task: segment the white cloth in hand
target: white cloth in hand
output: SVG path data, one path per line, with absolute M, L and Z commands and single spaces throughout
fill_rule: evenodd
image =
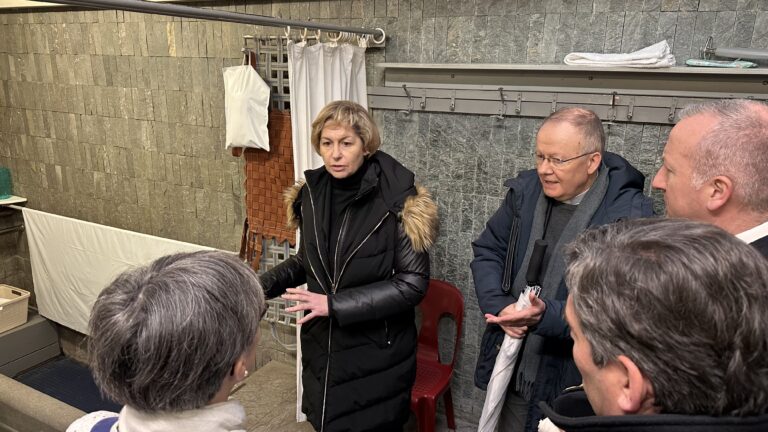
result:
M 496 359 L 486 392 L 486 396 L 480 420 L 478 426 L 478 432 L 496 432 L 501 412 L 519 351 L 522 344 L 522 339 L 517 339 L 505 334 L 503 341 Z M 515 309 L 519 311 L 531 306 L 529 294 L 535 287 L 528 286 L 519 296 L 518 300 L 515 304 Z
M 540 419 L 538 426 L 538 432 L 562 432 L 562 430 L 557 427 L 549 418 L 545 418 L 541 420 Z

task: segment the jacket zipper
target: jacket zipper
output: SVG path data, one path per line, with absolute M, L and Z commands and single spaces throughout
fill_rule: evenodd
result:
M 388 322 L 385 318 L 384 322 L 385 336 L 386 345 L 387 344 L 388 346 L 392 344 L 391 343 L 389 335 L 390 335 L 388 327 Z
M 332 331 L 332 322 L 329 318 L 329 330 L 327 354 L 325 377 L 324 382 L 323 401 L 321 419 L 321 427 L 320 432 L 324 432 L 326 403 L 327 399 L 328 378 L 330 366 Z M 334 280 L 331 287 L 331 294 L 335 294 L 339 282 L 348 262 L 351 258 L 380 226 L 389 215 L 388 211 L 373 229 L 368 234 L 352 252 L 347 258 L 338 275 L 334 274 Z M 310 185 L 306 183 L 309 192 L 313 215 L 313 226 L 315 233 L 315 240 L 317 238 L 316 213 Z M 346 223 L 348 219 L 349 208 L 348 207 L 340 231 L 336 251 L 337 259 L 339 245 L 346 227 Z M 318 278 L 309 258 L 310 268 L 321 287 L 327 295 L 329 295 Z M 318 245 L 316 240 L 316 248 L 322 264 L 327 274 L 329 274 L 324 262 Z M 387 329 L 387 342 L 389 345 L 388 334 Z M 338 261 L 334 263 L 336 267 Z
M 502 289 L 503 293 L 508 294 L 511 290 L 512 278 L 511 280 L 512 266 L 519 234 L 519 229 L 520 221 L 516 216 L 513 220 L 509 238 L 508 240 L 507 253 L 505 260 L 504 270 L 502 282 Z
M 329 319 L 328 356 L 327 357 L 323 397 L 323 406 L 321 418 L 321 428 L 320 432 L 324 431 L 326 402 L 327 398 L 328 377 L 330 366 L 332 328 L 332 324 Z M 380 226 L 389 214 L 388 212 L 384 216 L 374 228 L 352 252 L 347 259 L 342 267 L 341 271 L 332 283 L 332 293 L 335 294 L 339 282 L 348 262 L 351 258 Z M 341 241 L 345 228 L 345 223 L 347 220 L 348 211 L 347 209 L 339 236 L 339 242 Z M 390 344 L 386 320 L 385 321 L 385 329 L 387 342 L 388 346 Z M 338 253 L 338 243 L 337 245 L 337 255 Z
M 324 381 L 323 402 L 323 406 L 321 416 L 321 427 L 320 432 L 324 432 L 327 389 L 327 385 L 330 366 L 332 331 L 332 323 L 329 318 L 328 323 L 329 331 L 328 342 L 325 377 Z M 311 189 L 308 183 L 305 183 L 309 191 L 310 199 L 312 210 L 313 226 L 315 235 L 317 252 L 321 262 L 327 274 L 329 274 L 322 259 L 322 254 L 320 251 L 317 238 L 316 214 Z M 318 277 L 311 260 L 307 256 L 311 271 L 326 295 L 330 295 L 328 291 L 324 286 L 323 282 Z
M 384 221 L 389 215 L 389 212 L 387 212 L 378 223 L 358 245 L 347 258 L 334 284 L 334 287 L 337 286 L 340 281 L 346 267 L 349 261 L 362 246 L 370 237 L 381 225 Z
M 319 243 L 317 239 L 316 213 L 313 199 L 311 189 L 309 183 L 305 183 L 309 191 L 311 207 L 312 207 L 313 219 L 313 225 L 315 236 L 315 240 L 318 256 L 325 271 L 330 280 L 330 274 L 326 265 L 322 258 L 323 256 L 319 248 Z M 327 295 L 329 293 L 323 288 Z M 315 275 L 316 279 L 317 277 L 316 273 Z M 320 282 L 319 278 L 317 282 Z M 322 288 L 322 283 L 320 283 L 320 284 Z M 311 267 L 311 261 L 310 264 Z
M 323 405 L 321 417 L 321 427 L 320 432 L 324 432 L 325 418 L 326 405 L 327 393 L 327 388 L 328 378 L 330 366 L 331 346 L 332 332 L 332 323 L 330 319 L 328 321 L 329 332 L 328 341 L 328 351 L 326 365 L 325 377 L 324 382 L 323 401 Z
M 336 277 L 338 268 L 339 256 L 339 251 L 348 220 L 349 212 L 349 207 L 347 207 L 342 223 L 342 224 L 337 241 L 335 253 L 334 270 L 334 280 L 332 284 L 332 291 L 335 295 L 338 281 L 337 283 Z

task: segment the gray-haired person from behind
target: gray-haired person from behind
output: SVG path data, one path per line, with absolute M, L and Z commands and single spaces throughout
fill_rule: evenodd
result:
M 756 249 L 714 225 L 676 219 L 633 220 L 584 232 L 567 250 L 569 298 L 565 309 L 574 342 L 573 356 L 583 378 L 583 391 L 568 392 L 543 409 L 552 422 L 564 431 L 620 430 L 637 432 L 718 431 L 740 432 L 768 430 L 768 301 L 768 264 Z
M 257 275 L 234 255 L 217 250 L 164 256 L 146 266 L 123 273 L 101 292 L 93 308 L 89 324 L 89 354 L 93 375 L 104 395 L 124 406 L 119 414 L 102 411 L 89 414 L 76 421 L 68 428 L 68 432 L 101 431 L 121 432 L 200 431 L 244 431 L 245 411 L 238 401 L 227 400 L 231 390 L 255 368 L 259 323 L 267 307 Z

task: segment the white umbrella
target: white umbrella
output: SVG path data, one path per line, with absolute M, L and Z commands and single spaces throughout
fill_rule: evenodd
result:
M 522 339 L 513 338 L 506 334 L 499 352 L 487 387 L 486 396 L 481 417 L 478 426 L 478 432 L 496 432 L 500 415 L 504 402 L 509 384 L 519 351 L 522 344 Z M 521 293 L 515 305 L 515 309 L 519 311 L 531 306 L 529 294 L 532 290 L 537 296 L 540 291 L 540 286 L 527 286 L 525 290 Z

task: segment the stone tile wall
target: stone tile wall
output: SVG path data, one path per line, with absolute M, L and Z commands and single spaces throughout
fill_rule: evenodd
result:
M 229 32 L 222 36 L 222 23 L 143 22 L 153 16 L 109 11 L 105 12 L 59 12 L 0 15 L 0 59 L 0 164 L 12 168 L 15 193 L 29 198 L 29 207 L 122 228 L 230 250 L 237 249 L 243 220 L 241 160 L 231 157 L 223 148 L 223 97 L 220 72 L 239 52 L 232 48 L 224 57 L 221 39 L 240 39 Z M 190 37 L 202 38 L 204 51 L 187 46 Z M 191 36 L 183 37 L 186 28 Z
M 16 193 L 29 199 L 29 207 L 99 223 L 236 251 L 243 217 L 242 164 L 223 150 L 223 101 L 221 67 L 237 64 L 243 34 L 279 34 L 283 30 L 113 11 L 86 11 L 74 9 L 34 9 L 0 12 L 0 164 L 12 168 Z M 716 46 L 768 47 L 768 0 L 390 0 L 246 1 L 193 4 L 197 6 L 305 20 L 309 18 L 348 25 L 384 28 L 390 38 L 386 50 L 370 50 L 367 56 L 369 85 L 381 84 L 381 70 L 372 67 L 377 62 L 456 63 L 558 63 L 571 51 L 626 52 L 667 38 L 679 63 L 696 56 L 710 34 L 715 36 Z M 503 197 L 502 180 L 530 167 L 533 137 L 540 120 L 508 118 L 500 122 L 481 116 L 417 113 L 406 119 L 395 112 L 374 112 L 383 129 L 384 148 L 416 172 L 418 180 L 432 189 L 440 205 L 442 235 L 433 254 L 434 276 L 454 282 L 465 294 L 467 309 L 454 386 L 455 405 L 460 416 L 471 421 L 479 416 L 484 394 L 472 386 L 472 373 L 483 324 L 469 276 L 470 244 Z M 669 126 L 616 124 L 609 127 L 609 149 L 623 154 L 649 177 L 656 169 Z M 15 241 L 3 237 L 0 275 L 7 280 L 29 280 L 28 255 Z M 284 355 L 278 347 L 263 360 Z M 655 195 L 658 210 L 662 210 L 660 197 Z

